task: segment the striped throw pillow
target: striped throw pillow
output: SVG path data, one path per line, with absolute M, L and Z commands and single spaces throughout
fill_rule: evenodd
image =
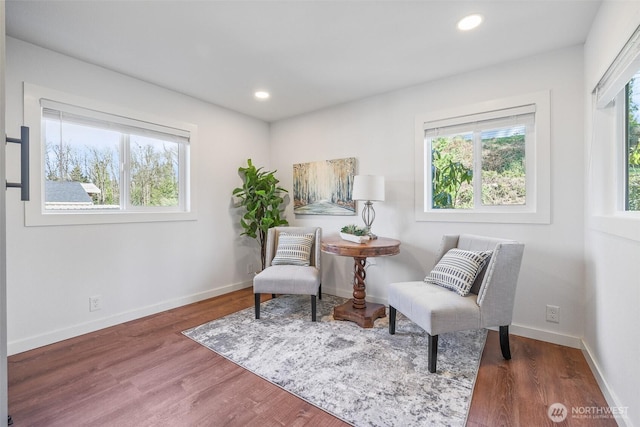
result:
M 293 234 L 284 232 L 280 232 L 278 240 L 278 246 L 276 252 L 276 254 L 271 263 L 273 265 L 289 265 L 310 266 L 310 254 L 311 248 L 314 238 L 314 234 Z
M 451 249 L 445 254 L 434 268 L 424 280 L 425 282 L 443 287 L 456 292 L 462 296 L 468 295 L 473 284 L 477 276 L 488 261 L 492 255 L 492 251 L 469 251 L 458 249 Z

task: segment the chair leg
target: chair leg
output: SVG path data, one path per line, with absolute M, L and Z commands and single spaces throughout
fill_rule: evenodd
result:
M 318 293 L 318 297 L 321 301 L 322 297 L 322 285 L 320 282 L 319 287 Z
M 393 335 L 394 333 L 395 335 L 396 319 L 396 314 L 397 310 L 393 307 L 389 305 L 389 333 Z
M 510 347 L 509 342 L 509 326 L 508 325 L 499 327 L 500 345 L 503 357 L 506 361 L 511 359 Z
M 312 321 L 315 322 L 316 320 L 316 299 L 316 295 L 311 295 L 311 311 Z
M 256 293 L 254 294 L 255 302 L 255 319 L 260 319 L 260 309 L 261 295 L 260 293 Z
M 431 373 L 436 373 L 437 352 L 438 340 L 438 335 L 432 335 L 428 334 L 428 368 Z

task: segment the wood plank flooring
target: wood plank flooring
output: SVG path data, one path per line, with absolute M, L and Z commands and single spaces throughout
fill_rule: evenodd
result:
M 347 424 L 238 366 L 181 335 L 181 331 L 251 306 L 254 296 L 250 288 L 123 324 L 9 357 L 9 411 L 16 426 L 325 426 L 343 426 Z M 580 350 L 573 349 L 515 336 L 511 337 L 512 361 L 504 361 L 501 356 L 497 333 L 491 331 L 483 355 L 468 420 L 468 426 L 541 426 L 594 425 L 587 420 L 567 418 L 564 422 L 554 425 L 547 416 L 547 409 L 551 403 L 561 402 L 571 411 L 572 406 L 607 406 Z M 616 425 L 615 420 L 599 420 L 598 425 Z

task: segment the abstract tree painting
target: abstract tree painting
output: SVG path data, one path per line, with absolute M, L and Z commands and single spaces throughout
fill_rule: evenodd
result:
M 296 164 L 293 165 L 294 214 L 319 215 L 356 215 L 356 202 L 351 199 L 353 183 L 353 178 L 356 173 L 356 158 L 347 158 Z

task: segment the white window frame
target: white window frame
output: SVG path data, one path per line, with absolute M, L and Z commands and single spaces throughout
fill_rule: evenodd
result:
M 588 226 L 594 230 L 636 241 L 640 241 L 640 211 L 629 211 L 625 209 L 626 153 L 626 139 L 625 120 L 626 110 L 623 85 L 622 90 L 607 104 L 598 108 L 596 99 L 592 119 L 595 123 L 592 144 L 605 144 L 612 154 L 612 159 L 605 156 L 598 156 L 594 158 L 593 152 L 595 148 L 591 146 L 590 163 L 598 162 L 597 166 L 590 166 L 589 174 L 595 173 L 590 169 L 596 169 L 604 173 L 613 169 L 614 173 L 609 176 L 604 176 L 597 187 L 594 182 L 594 191 L 592 203 L 593 214 L 588 221 Z M 594 90 L 594 98 L 598 97 Z M 598 146 L 598 151 L 602 149 Z
M 550 223 L 550 95 L 548 90 L 534 93 L 499 99 L 471 105 L 416 116 L 415 125 L 415 216 L 417 221 L 462 222 L 507 223 Z M 535 137 L 533 141 L 528 141 L 526 148 L 526 205 L 496 206 L 471 209 L 431 209 L 431 154 L 425 140 L 425 123 L 441 123 L 460 124 L 469 123 L 469 117 L 500 116 L 500 110 L 518 109 L 525 106 L 535 106 Z M 481 195 L 474 188 L 475 199 Z
M 612 106 L 615 110 L 615 124 L 616 158 L 615 162 L 616 166 L 616 179 L 615 183 L 616 189 L 615 210 L 618 215 L 628 215 L 633 216 L 635 212 L 626 210 L 626 183 L 627 179 L 626 174 L 626 150 L 627 128 L 626 116 L 628 113 L 626 107 L 625 90 L 626 84 L 615 98 Z
M 640 242 L 640 211 L 626 211 L 625 206 L 626 133 L 625 126 L 626 105 L 624 97 L 625 86 L 640 69 L 640 25 L 632 35 L 605 72 L 592 91 L 592 130 L 588 172 L 590 180 L 597 170 L 598 182 L 592 182 L 591 208 L 593 213 L 588 219 L 588 226 L 592 229 Z M 616 171 L 612 174 L 608 173 L 612 167 Z M 613 153 L 611 158 L 609 153 Z
M 194 150 L 197 145 L 197 126 L 191 124 L 139 112 L 124 107 L 116 106 L 55 90 L 27 83 L 24 83 L 24 122 L 30 129 L 30 166 L 31 200 L 25 203 L 25 226 L 128 223 L 136 222 L 181 221 L 197 219 L 193 186 L 195 171 L 189 159 L 194 158 Z M 79 111 L 94 111 L 97 115 L 103 114 L 120 117 L 124 120 L 130 119 L 139 123 L 145 123 L 152 127 L 156 124 L 161 128 L 173 128 L 189 136 L 189 144 L 180 177 L 184 182 L 184 193 L 179 196 L 184 198 L 179 209 L 171 209 L 150 207 L 144 208 L 128 208 L 113 210 L 46 210 L 44 188 L 44 157 L 43 128 L 44 122 L 42 113 L 43 103 L 49 106 L 53 105 L 75 107 Z

